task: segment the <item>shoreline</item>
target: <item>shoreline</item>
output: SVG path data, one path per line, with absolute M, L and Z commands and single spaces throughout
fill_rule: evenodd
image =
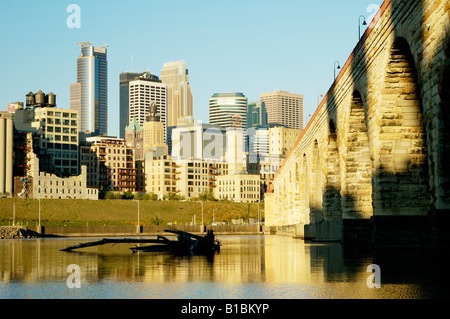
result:
M 200 235 L 205 234 L 207 230 L 213 230 L 216 235 L 264 235 L 263 225 L 232 225 L 210 226 L 186 226 L 180 225 L 179 227 L 169 226 L 162 226 L 157 226 L 0 226 L 0 239 L 16 239 L 39 238 L 72 237 L 134 237 L 157 236 L 159 235 L 166 236 L 174 235 L 164 230 L 180 230 L 194 234 Z

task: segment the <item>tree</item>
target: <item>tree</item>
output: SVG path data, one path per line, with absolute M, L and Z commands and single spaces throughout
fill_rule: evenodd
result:
M 216 198 L 215 198 L 212 190 L 210 189 L 208 190 L 203 192 L 199 194 L 198 199 L 202 201 L 216 201 Z

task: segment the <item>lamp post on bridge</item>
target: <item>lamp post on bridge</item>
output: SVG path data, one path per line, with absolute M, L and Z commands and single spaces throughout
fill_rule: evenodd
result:
M 341 69 L 340 65 L 338 61 L 335 61 L 334 64 L 334 80 L 336 80 L 336 69 L 339 69 L 337 70 Z M 336 64 L 337 62 L 337 66 L 336 68 Z
M 360 28 L 361 30 L 361 25 L 366 26 L 367 24 L 366 20 L 364 15 L 361 15 L 358 20 L 358 42 L 361 38 L 361 33 Z M 364 20 L 361 24 L 361 16 Z

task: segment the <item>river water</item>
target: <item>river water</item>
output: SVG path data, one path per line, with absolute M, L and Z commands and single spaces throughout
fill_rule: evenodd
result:
M 83 242 L 93 241 L 100 238 L 50 238 L 0 241 L 0 299 L 131 299 L 168 299 L 175 298 L 191 299 L 291 299 L 295 298 L 320 299 L 340 298 L 351 299 L 422 299 L 449 298 L 447 265 L 443 259 L 431 251 L 410 249 L 402 250 L 398 249 L 373 251 L 364 248 L 346 247 L 338 243 L 309 243 L 299 239 L 280 236 L 217 236 L 224 246 L 212 257 L 197 256 L 179 257 L 166 253 L 131 253 L 131 244 L 106 245 L 81 249 L 71 253 L 58 250 Z M 380 284 L 379 289 L 374 283 Z

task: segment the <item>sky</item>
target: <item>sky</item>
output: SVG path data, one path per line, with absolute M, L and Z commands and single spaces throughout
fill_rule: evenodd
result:
M 119 73 L 129 71 L 141 72 L 145 70 L 159 76 L 165 62 L 184 60 L 188 69 L 194 101 L 194 119 L 209 123 L 208 112 L 209 98 L 215 93 L 242 92 L 250 102 L 259 101 L 259 94 L 281 90 L 304 95 L 304 125 L 317 108 L 319 96 L 326 93 L 333 82 L 336 60 L 342 67 L 358 42 L 358 27 L 364 18 L 370 23 L 383 1 L 379 0 L 134 0 L 33 0 L 2 1 L 0 3 L 0 30 L 2 42 L 0 52 L 0 111 L 4 111 L 10 102 L 25 102 L 26 93 L 41 90 L 45 93 L 53 92 L 57 97 L 57 108 L 70 108 L 70 84 L 76 82 L 76 60 L 81 54 L 78 42 L 90 42 L 97 46 L 108 46 L 108 136 L 119 136 Z M 72 4 L 78 5 L 79 15 L 67 8 Z M 361 34 L 367 26 L 361 25 Z

